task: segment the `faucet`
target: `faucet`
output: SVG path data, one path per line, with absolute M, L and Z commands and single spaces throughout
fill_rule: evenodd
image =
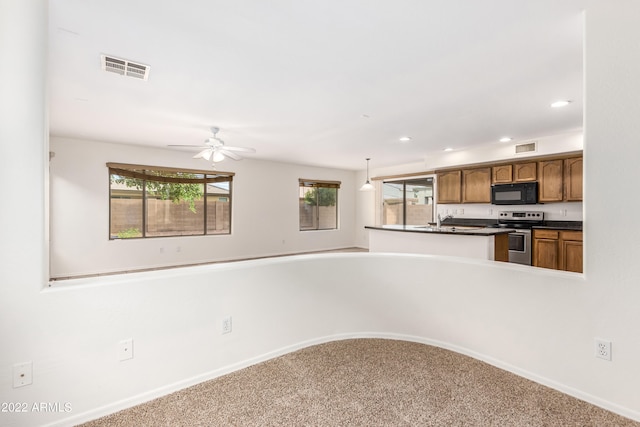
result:
M 445 221 L 446 219 L 453 218 L 453 215 L 446 215 L 445 217 L 441 217 L 441 215 L 442 214 L 438 213 L 437 218 L 437 229 L 440 229 L 442 221 Z

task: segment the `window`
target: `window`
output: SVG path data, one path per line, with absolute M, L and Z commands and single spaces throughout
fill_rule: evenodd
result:
M 426 177 L 407 180 L 389 181 L 383 181 L 382 187 L 383 207 L 383 225 L 425 225 L 433 221 L 434 194 L 432 177 Z
M 300 231 L 337 229 L 338 225 L 338 208 L 337 204 L 338 198 L 338 190 L 340 186 L 340 182 L 336 181 L 325 181 L 309 180 L 299 179 L 299 199 Z
M 118 239 L 194 235 L 230 234 L 231 222 L 232 173 L 206 171 L 111 163 L 106 163 L 109 169 L 110 189 L 110 239 Z

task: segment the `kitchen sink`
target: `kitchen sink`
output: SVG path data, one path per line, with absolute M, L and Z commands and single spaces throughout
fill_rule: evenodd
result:
M 425 225 L 416 227 L 422 230 L 427 231 L 455 231 L 470 230 L 476 228 L 483 228 L 481 227 L 457 227 L 453 225 L 446 225 L 439 228 L 437 227 L 433 227 L 429 225 Z
M 425 231 L 442 232 L 446 232 L 465 231 L 485 228 L 478 226 L 442 226 L 439 228 L 432 226 L 416 226 L 415 229 L 420 229 Z

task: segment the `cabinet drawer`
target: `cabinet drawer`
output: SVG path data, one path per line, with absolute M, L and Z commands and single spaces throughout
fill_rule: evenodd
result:
M 582 231 L 562 231 L 560 235 L 561 239 L 565 240 L 576 241 L 581 241 L 583 240 L 583 236 Z
M 559 231 L 551 230 L 534 230 L 533 232 L 534 238 L 549 239 L 559 239 Z

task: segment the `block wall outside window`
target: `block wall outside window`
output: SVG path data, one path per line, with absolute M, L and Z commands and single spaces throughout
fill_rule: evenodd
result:
M 425 225 L 433 221 L 434 215 L 433 178 L 415 178 L 407 180 L 383 181 L 382 188 L 382 202 L 383 206 L 382 215 L 382 225 Z
M 121 239 L 155 237 L 194 235 L 231 234 L 232 173 L 228 173 L 135 165 L 108 163 L 110 186 L 110 239 Z
M 299 179 L 299 228 L 301 231 L 316 230 L 329 230 L 338 228 L 338 191 L 340 186 L 340 182 L 334 181 L 327 181 L 307 180 Z

